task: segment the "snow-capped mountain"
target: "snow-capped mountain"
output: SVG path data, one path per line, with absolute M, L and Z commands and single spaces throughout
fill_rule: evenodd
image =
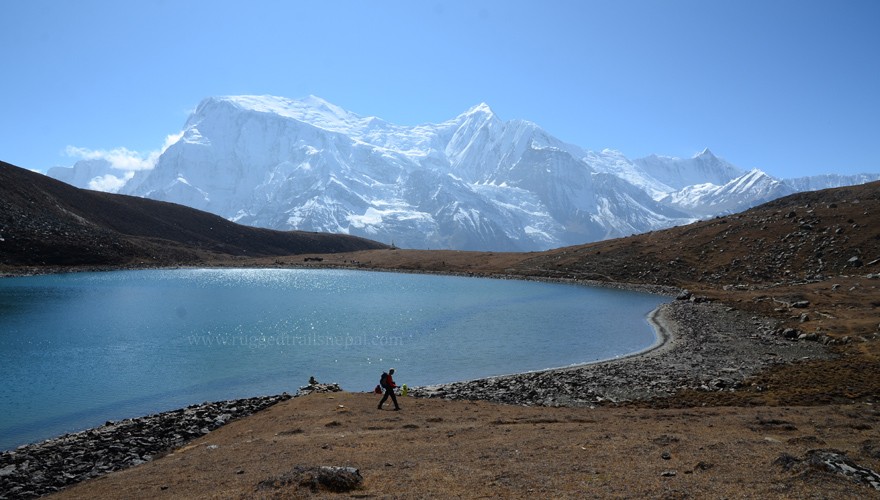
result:
M 134 173 L 123 173 L 113 167 L 107 159 L 91 159 L 77 162 L 75 168 L 59 167 L 54 167 L 48 170 L 47 175 L 63 182 L 79 187 L 88 189 L 116 193 Z
M 662 197 L 672 192 L 696 185 L 705 184 L 722 185 L 743 174 L 742 170 L 727 162 L 717 157 L 708 148 L 690 159 L 684 159 L 654 155 L 632 161 L 630 170 L 640 173 L 647 180 L 643 186 L 656 197 Z
M 786 179 L 784 182 L 796 192 L 817 190 L 831 188 L 862 184 L 878 180 L 880 175 L 874 174 L 858 174 L 852 175 L 827 174 L 814 176 Z
M 152 169 L 118 177 L 118 192 L 179 203 L 212 212 L 241 223 L 278 229 L 295 229 L 353 234 L 404 247 L 513 251 L 539 250 L 665 228 L 707 216 L 739 210 L 797 190 L 757 170 L 746 172 L 705 151 L 689 159 L 654 156 L 633 161 L 616 151 L 589 152 L 556 139 L 530 121 L 499 119 L 486 104 L 480 104 L 446 122 L 408 127 L 391 124 L 375 117 L 361 117 L 314 96 L 299 100 L 267 96 L 236 96 L 205 99 L 186 122 L 182 136 L 162 153 Z M 98 188 L 108 180 L 107 165 L 79 162 L 71 169 L 52 168 L 49 175 L 82 187 Z
M 737 212 L 794 192 L 788 185 L 759 170 L 754 169 L 719 185 L 711 183 L 697 184 L 688 186 L 664 196 L 660 201 L 679 208 L 699 217 L 711 216 L 720 214 Z

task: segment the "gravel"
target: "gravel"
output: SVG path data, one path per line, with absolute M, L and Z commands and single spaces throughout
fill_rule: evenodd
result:
M 826 359 L 833 356 L 822 342 L 788 339 L 781 335 L 777 322 L 771 319 L 753 316 L 718 303 L 702 302 L 683 295 L 680 300 L 660 306 L 650 317 L 658 332 L 658 344 L 649 351 L 613 360 L 586 365 L 414 388 L 410 392 L 417 397 L 478 400 L 523 405 L 587 407 L 603 404 L 668 397 L 681 390 L 692 389 L 707 391 L 734 391 L 741 387 L 746 378 L 774 365 L 809 359 Z
M 65 487 L 84 480 L 144 463 L 232 421 L 249 415 L 289 398 L 289 394 L 279 395 L 197 404 L 185 408 L 117 422 L 109 421 L 103 426 L 20 447 L 13 450 L 0 452 L 0 499 L 13 498 L 32 498 L 59 491 Z

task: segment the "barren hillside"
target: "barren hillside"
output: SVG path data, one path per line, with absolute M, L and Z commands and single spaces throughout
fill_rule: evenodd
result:
M 320 252 L 325 253 L 383 248 L 383 244 L 356 237 L 315 233 L 273 231 L 234 224 L 220 217 L 179 205 L 140 198 L 79 189 L 39 174 L 0 162 L 0 266 L 10 269 L 20 266 L 74 266 L 165 265 L 196 264 L 208 258 L 221 259 Z

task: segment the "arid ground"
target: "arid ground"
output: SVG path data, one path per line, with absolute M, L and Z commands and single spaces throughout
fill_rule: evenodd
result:
M 880 434 L 877 408 L 867 403 L 798 407 L 700 407 L 681 409 L 611 408 L 579 409 L 511 406 L 480 402 L 403 398 L 401 412 L 376 410 L 377 395 L 344 393 L 313 394 L 278 404 L 251 417 L 227 425 L 158 460 L 75 486 L 61 493 L 60 498 L 294 498 L 313 494 L 311 490 L 293 485 L 259 486 L 283 477 L 297 465 L 325 465 L 357 467 L 364 479 L 360 488 L 347 494 L 362 498 L 595 498 L 867 498 L 880 495 L 869 487 L 802 462 L 812 448 L 844 450 L 862 465 L 876 470 L 880 464 Z

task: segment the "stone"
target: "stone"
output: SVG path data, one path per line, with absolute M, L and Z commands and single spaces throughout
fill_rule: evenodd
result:
M 310 379 L 310 384 L 299 388 L 297 396 L 307 395 L 313 393 L 325 393 L 340 392 L 342 390 L 338 383 L 319 383 L 311 384 L 312 380 Z
M 799 473 L 803 473 L 812 469 L 839 474 L 852 480 L 866 485 L 880 492 L 880 474 L 868 468 L 859 465 L 847 457 L 845 453 L 835 450 L 815 449 L 808 451 L 803 460 L 783 452 L 773 463 L 781 467 L 783 471 Z
M 733 387 L 734 383 L 731 379 L 727 378 L 717 378 L 712 380 L 708 384 L 708 388 L 716 390 L 721 390 Z
M 0 498 L 32 497 L 46 495 L 83 480 L 147 462 L 157 455 L 184 444 L 188 439 L 197 436 L 180 430 L 190 428 L 200 433 L 208 422 L 212 428 L 219 427 L 218 419 L 224 422 L 250 414 L 289 398 L 287 394 L 277 396 L 259 397 L 233 401 L 195 405 L 185 410 L 177 410 L 110 423 L 102 427 L 63 436 L 36 444 L 20 446 L 13 452 L 0 452 Z
M 714 464 L 701 461 L 699 462 L 698 462 L 694 468 L 695 471 L 706 471 L 714 467 Z
M 801 332 L 795 329 L 791 328 L 785 328 L 782 332 L 782 336 L 787 339 L 797 339 L 799 336 Z
M 296 466 L 288 473 L 261 481 L 257 486 L 258 490 L 289 488 L 307 488 L 313 492 L 326 491 L 337 493 L 345 493 L 359 488 L 362 484 L 363 478 L 358 469 L 353 467 L 327 466 L 308 467 L 304 466 Z
M 845 454 L 832 450 L 810 450 L 807 454 L 806 461 L 812 466 L 825 469 L 825 470 L 843 475 L 853 480 L 867 485 L 880 492 L 880 474 L 870 469 L 858 465 L 848 458 Z

